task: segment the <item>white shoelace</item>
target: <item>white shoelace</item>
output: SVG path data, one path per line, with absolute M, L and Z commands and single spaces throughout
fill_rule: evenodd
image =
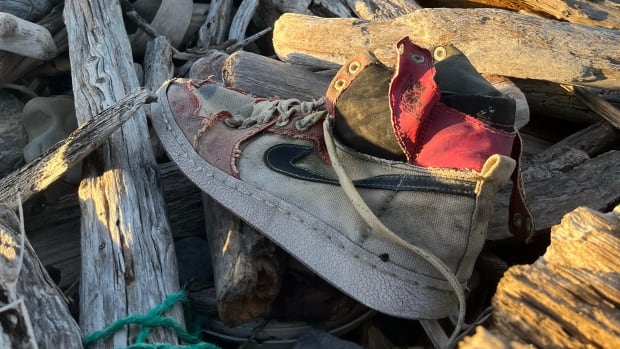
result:
M 457 278 L 439 258 L 430 252 L 407 242 L 386 227 L 370 209 L 360 195 L 338 158 L 333 138 L 331 125 L 333 118 L 329 116 L 325 120 L 323 125 L 326 147 L 333 167 L 337 175 L 340 185 L 354 207 L 366 224 L 383 237 L 403 247 L 419 256 L 432 265 L 448 282 L 453 289 L 457 297 L 459 305 L 458 318 L 455 328 L 448 340 L 445 347 L 452 347 L 457 339 L 464 325 L 465 314 L 466 310 L 466 302 L 464 290 Z
M 283 100 L 267 100 L 258 102 L 253 105 L 252 115 L 248 117 L 238 116 L 234 116 L 224 121 L 229 127 L 244 129 L 256 125 L 262 125 L 270 121 L 275 116 L 279 117 L 275 125 L 281 127 L 286 126 L 290 121 L 291 116 L 296 115 L 303 115 L 303 118 L 297 120 L 295 124 L 296 128 L 301 131 L 305 131 L 325 115 L 325 100 L 322 98 L 312 101 L 301 101 L 294 98 Z

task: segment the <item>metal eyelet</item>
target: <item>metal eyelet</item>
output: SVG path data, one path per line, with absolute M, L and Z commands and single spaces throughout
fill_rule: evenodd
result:
M 338 80 L 334 83 L 334 87 L 337 91 L 341 91 L 345 86 L 346 85 L 346 81 L 342 79 L 339 80 Z
M 416 63 L 421 64 L 419 63 L 424 63 L 425 59 L 426 58 L 422 55 L 416 54 L 412 54 L 410 57 L 411 60 Z
M 436 47 L 433 53 L 433 56 L 436 61 L 440 61 L 444 60 L 447 56 L 447 51 L 445 47 L 439 46 L 440 47 Z
M 361 65 L 359 62 L 355 61 L 354 61 L 349 64 L 348 70 L 350 74 L 354 74 L 360 69 Z
M 519 213 L 515 213 L 513 216 L 513 223 L 517 228 L 521 228 L 522 224 L 523 224 L 522 215 Z

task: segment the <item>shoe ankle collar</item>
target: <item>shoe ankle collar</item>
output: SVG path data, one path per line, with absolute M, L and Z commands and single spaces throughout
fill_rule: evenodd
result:
M 337 101 L 341 94 L 349 87 L 351 83 L 367 66 L 378 63 L 376 59 L 368 54 L 360 54 L 347 61 L 340 69 L 332 80 L 326 92 L 326 98 L 327 110 L 330 115 L 335 115 Z

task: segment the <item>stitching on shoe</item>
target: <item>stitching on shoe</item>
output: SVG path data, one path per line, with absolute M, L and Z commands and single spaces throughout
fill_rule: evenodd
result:
M 224 180 L 218 179 L 213 171 L 206 170 L 201 166 L 197 166 L 190 156 L 180 151 L 178 155 L 185 159 L 190 161 L 194 168 L 217 181 L 219 183 L 242 194 L 249 196 L 259 201 L 277 209 L 281 212 L 293 218 L 316 233 L 321 236 L 331 241 L 339 241 L 328 233 L 319 229 L 308 223 L 302 218 L 295 215 L 291 212 L 274 203 L 270 203 L 265 199 L 253 193 L 241 191 L 238 185 L 233 185 L 228 183 Z M 165 123 L 170 135 L 176 139 L 179 146 L 183 149 L 183 141 L 187 142 L 186 138 L 179 140 L 177 136 L 177 132 L 172 131 L 172 127 L 167 117 L 165 112 L 161 112 L 161 116 Z M 453 294 L 450 290 L 422 284 L 408 278 L 407 282 L 423 288 L 440 292 Z M 378 265 L 358 255 L 358 260 L 370 266 L 374 269 L 379 269 Z M 344 244 L 338 242 L 333 244 L 350 255 L 355 256 L 354 252 L 349 250 Z M 400 276 L 381 268 L 382 272 L 399 280 Z M 411 273 L 418 274 L 399 265 L 395 264 L 398 267 L 406 270 Z M 424 276 L 434 280 L 443 281 L 427 275 Z M 236 182 L 241 180 L 235 178 Z M 366 251 L 371 254 L 373 252 Z M 197 157 L 198 155 L 194 152 Z

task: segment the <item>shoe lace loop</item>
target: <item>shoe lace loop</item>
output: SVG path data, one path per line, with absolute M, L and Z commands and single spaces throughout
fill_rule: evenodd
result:
M 255 125 L 260 126 L 271 121 L 276 115 L 278 119 L 275 124 L 278 127 L 283 127 L 289 124 L 291 119 L 295 115 L 303 115 L 303 118 L 297 120 L 295 124 L 296 128 L 301 131 L 305 131 L 319 120 L 326 115 L 325 106 L 325 100 L 322 98 L 311 101 L 301 101 L 295 98 L 281 100 L 270 100 L 260 101 L 254 104 L 252 113 L 249 117 L 245 117 L 237 115 L 224 120 L 225 124 L 232 128 L 244 129 Z
M 324 137 L 326 146 L 330 160 L 338 178 L 341 187 L 355 209 L 361 217 L 371 229 L 385 238 L 421 257 L 435 268 L 447 281 L 456 294 L 459 305 L 458 319 L 454 330 L 447 342 L 445 347 L 451 347 L 455 344 L 464 325 L 466 305 L 465 293 L 462 286 L 453 272 L 436 256 L 432 253 L 424 249 L 409 243 L 404 240 L 384 225 L 370 209 L 361 196 L 339 160 L 336 150 L 331 129 L 331 124 L 334 117 L 327 117 L 324 122 Z

